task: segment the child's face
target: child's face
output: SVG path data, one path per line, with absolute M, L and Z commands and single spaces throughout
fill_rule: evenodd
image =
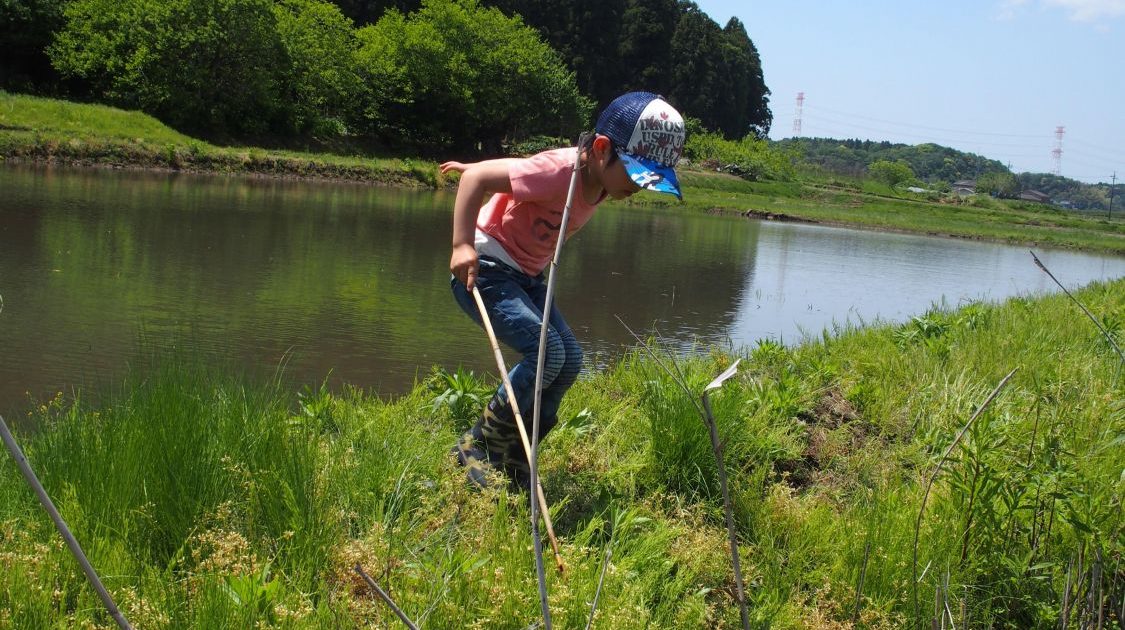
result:
M 640 186 L 633 182 L 628 175 L 623 162 L 621 159 L 617 159 L 603 169 L 602 179 L 602 183 L 609 196 L 614 199 L 623 199 L 632 195 L 641 190 Z

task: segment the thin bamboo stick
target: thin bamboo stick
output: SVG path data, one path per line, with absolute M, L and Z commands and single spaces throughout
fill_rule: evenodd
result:
M 513 386 L 512 386 L 500 347 L 489 317 L 488 312 L 478 288 L 474 285 L 472 293 L 482 319 L 506 393 L 514 414 L 519 435 L 526 454 L 530 463 L 531 448 L 524 421 L 520 412 Z M 565 572 L 565 567 L 553 527 L 545 494 L 540 483 L 536 480 L 535 489 L 559 572 Z
M 534 487 L 539 485 L 537 448 L 541 417 L 542 380 L 545 363 L 546 343 L 550 325 L 549 321 L 553 303 L 557 269 L 566 237 L 570 212 L 577 187 L 582 150 L 586 134 L 581 134 L 575 153 L 567 196 L 562 213 L 556 247 L 550 266 L 542 311 L 543 315 L 538 350 L 538 357 L 534 389 L 533 422 L 529 463 L 530 467 L 531 482 Z M 546 630 L 552 630 L 545 576 L 543 568 L 541 542 L 538 533 L 537 497 L 531 497 L 531 517 L 533 540 L 535 546 L 541 608 Z
M 118 608 L 83 551 L 35 474 L 15 440 L 2 416 L 0 416 L 0 433 L 8 450 L 16 462 L 27 483 L 31 486 L 43 507 L 47 512 L 75 558 L 90 581 L 106 609 L 122 630 L 131 630 L 132 627 Z
M 405 625 L 412 630 L 418 630 L 417 626 L 413 623 L 395 603 L 391 598 L 363 569 L 361 565 L 357 563 L 354 567 L 354 569 L 376 593 L 392 610 Z

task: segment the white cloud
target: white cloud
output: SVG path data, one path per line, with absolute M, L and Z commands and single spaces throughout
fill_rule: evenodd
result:
M 1015 18 L 1019 9 L 1026 4 L 1027 4 L 1028 0 L 1002 0 L 998 7 L 997 18 L 1001 20 L 1010 20 Z
M 1113 18 L 1125 16 L 1125 0 L 1044 0 L 1045 6 L 1059 7 L 1068 11 L 1070 19 L 1077 21 L 1089 22 L 1104 18 Z
M 1125 0 L 1039 0 L 1034 3 L 1045 9 L 1061 9 L 1067 12 L 1069 19 L 1081 22 L 1092 22 L 1100 20 L 1117 18 L 1125 16 Z M 1010 20 L 1017 16 L 1023 8 L 1030 4 L 1032 0 L 1000 0 L 997 7 L 997 18 L 1003 20 Z

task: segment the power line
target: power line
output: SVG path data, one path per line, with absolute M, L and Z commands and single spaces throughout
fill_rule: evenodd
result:
M 1105 162 L 1116 163 L 1125 163 L 1125 156 L 1112 156 L 1099 154 L 1095 152 L 1090 152 L 1081 148 L 1077 152 L 1072 148 L 1067 150 L 1069 154 L 1074 154 L 1083 155 L 1090 158 Z
M 990 132 L 973 130 L 962 130 L 939 127 L 928 126 L 915 123 L 907 123 L 892 121 L 864 115 L 845 112 L 817 106 L 806 106 L 814 111 L 821 110 L 832 114 L 864 119 L 891 125 L 925 129 L 935 131 L 968 135 L 980 135 L 1006 137 L 1029 138 L 1035 138 L 1042 139 L 1045 134 L 1022 134 Z
M 916 138 L 926 141 L 941 144 L 949 144 L 953 143 L 995 147 L 1034 148 L 1041 145 L 1037 145 L 1026 143 L 1014 143 L 996 142 L 966 139 L 953 139 L 925 134 L 913 133 L 874 127 L 818 115 L 810 115 L 806 112 L 803 117 L 813 122 L 820 120 L 835 124 L 882 134 L 904 136 Z
M 1041 141 L 1045 144 L 1022 144 L 1002 143 L 973 140 L 974 144 L 985 146 L 1018 147 L 1045 146 L 1049 137 L 1046 133 L 1032 134 L 1003 133 L 938 127 L 914 123 L 904 123 L 862 114 L 856 114 L 814 105 L 803 105 L 802 109 L 812 110 L 812 117 L 854 128 L 885 134 L 904 135 L 903 131 L 860 124 L 827 116 L 819 116 L 819 112 L 860 119 L 897 127 L 904 127 L 910 130 L 912 136 L 939 143 L 966 142 L 968 140 L 956 140 L 915 133 L 917 129 L 964 135 L 1036 139 Z M 1067 145 L 1079 144 L 1088 149 L 1076 152 L 1072 147 L 1068 149 L 1067 154 L 1082 154 L 1095 159 L 1111 162 L 1125 162 L 1125 154 L 1119 153 L 1120 149 L 1112 149 L 1077 138 L 1068 134 Z
M 1106 148 L 1090 143 L 1084 141 L 1079 139 L 1072 138 L 1070 142 L 1075 142 L 1093 149 L 1106 152 L 1110 154 L 1115 154 L 1122 155 L 1117 153 L 1121 149 L 1110 149 Z

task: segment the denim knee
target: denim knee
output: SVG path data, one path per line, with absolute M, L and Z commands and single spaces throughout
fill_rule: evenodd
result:
M 577 378 L 583 367 L 583 353 L 580 345 L 572 334 L 562 339 L 564 349 L 565 359 L 563 364 L 555 378 L 555 383 L 564 383 L 569 387 Z
M 544 389 L 550 387 L 557 379 L 569 362 L 568 349 L 563 339 L 554 328 L 549 328 L 547 338 L 546 353 L 543 365 L 542 385 Z M 526 358 L 538 361 L 537 350 L 527 354 Z

